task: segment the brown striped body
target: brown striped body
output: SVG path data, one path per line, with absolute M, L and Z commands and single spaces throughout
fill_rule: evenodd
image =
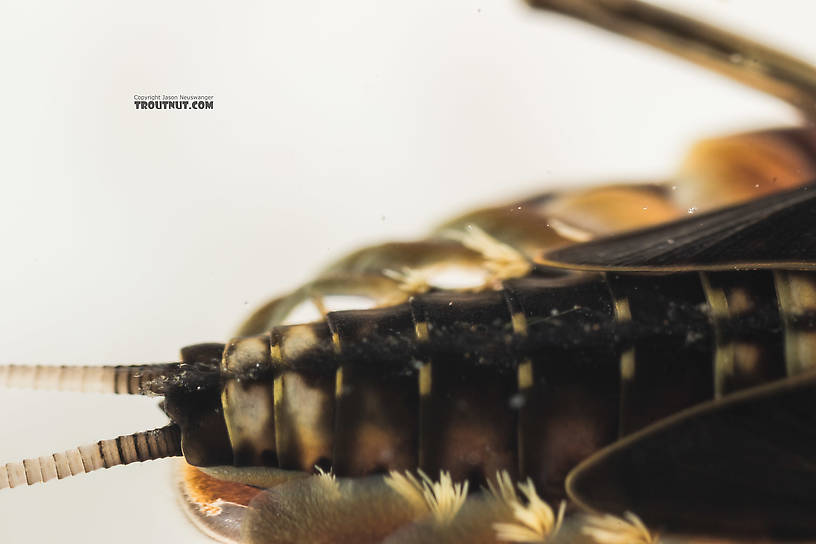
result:
M 313 324 L 275 327 L 271 332 L 235 340 L 228 347 L 222 364 L 224 413 L 234 460 L 240 466 L 278 466 L 285 469 L 308 470 L 315 465 L 330 467 L 340 476 L 359 476 L 396 470 L 450 471 L 455 479 L 484 483 L 499 470 L 534 480 L 549 498 L 563 497 L 565 476 L 578 462 L 619 438 L 690 406 L 814 368 L 816 353 L 808 349 L 814 339 L 809 312 L 790 291 L 816 290 L 814 274 L 761 271 L 643 275 L 554 274 L 543 271 L 504 282 L 502 289 L 471 293 L 438 292 L 416 295 L 405 303 L 381 309 L 338 311 Z

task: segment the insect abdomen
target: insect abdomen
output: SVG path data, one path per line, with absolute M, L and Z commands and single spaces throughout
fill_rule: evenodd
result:
M 672 274 L 663 276 L 600 274 L 541 275 L 505 281 L 501 290 L 466 293 L 442 291 L 415 296 L 407 303 L 379 309 L 332 312 L 318 323 L 277 327 L 268 334 L 234 340 L 224 353 L 222 403 L 234 460 L 238 465 L 277 465 L 287 469 L 310 469 L 315 465 L 333 468 L 337 474 L 354 476 L 397 469 L 450 470 L 454 478 L 482 483 L 499 469 L 520 477 L 531 476 L 546 496 L 562 497 L 566 473 L 594 451 L 669 414 L 739 389 L 777 379 L 811 365 L 809 321 L 802 319 L 801 293 L 814 287 L 813 275 L 805 273 L 752 271 Z

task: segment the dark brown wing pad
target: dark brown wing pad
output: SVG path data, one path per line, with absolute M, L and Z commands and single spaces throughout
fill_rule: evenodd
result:
M 615 513 L 636 512 L 650 526 L 670 532 L 730 536 L 740 535 L 781 539 L 814 539 L 816 534 L 816 376 L 812 373 L 735 394 L 724 401 L 713 401 L 688 410 L 653 425 L 597 453 L 573 470 L 567 481 L 568 492 L 575 501 L 589 509 Z
M 621 234 L 567 247 L 546 254 L 540 264 L 562 268 L 595 270 L 654 271 L 753 269 L 763 268 L 778 269 L 816 269 L 816 185 L 811 184 L 793 190 L 775 194 L 742 204 L 692 216 L 663 225 Z

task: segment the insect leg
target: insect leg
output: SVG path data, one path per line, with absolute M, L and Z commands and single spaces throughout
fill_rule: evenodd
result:
M 680 168 L 677 184 L 672 184 L 672 197 L 683 211 L 701 212 L 758 198 L 806 184 L 816 177 L 816 133 L 810 128 L 786 128 L 745 133 L 706 139 L 695 144 L 689 151 Z
M 552 10 L 582 20 L 610 31 L 656 47 L 715 71 L 790 103 L 809 117 L 816 117 L 816 70 L 809 64 L 771 48 L 682 15 L 636 0 L 528 0 L 533 7 Z

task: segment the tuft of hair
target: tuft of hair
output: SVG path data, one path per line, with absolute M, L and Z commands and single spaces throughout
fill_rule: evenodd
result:
M 502 280 L 526 275 L 531 271 L 532 267 L 528 259 L 519 251 L 495 238 L 476 225 L 468 224 L 463 231 L 455 230 L 447 230 L 442 234 L 446 237 L 457 241 L 466 247 L 481 254 L 485 260 L 485 266 L 491 274 L 493 282 L 498 282 Z
M 563 520 L 566 506 L 566 502 L 562 501 L 557 513 L 544 501 L 538 495 L 531 479 L 517 485 L 518 489 L 524 497 L 524 501 L 521 500 L 512 485 L 512 481 L 506 472 L 499 472 L 496 479 L 497 485 L 489 484 L 489 491 L 497 499 L 505 503 L 511 510 L 516 521 L 511 523 L 494 523 L 493 527 L 498 540 L 509 542 L 541 543 L 546 541 L 557 533 Z
M 586 517 L 586 525 L 582 529 L 582 533 L 588 536 L 599 544 L 656 544 L 660 541 L 657 533 L 650 532 L 640 518 L 631 512 L 626 512 L 622 518 L 607 514 L 602 516 L 592 515 Z
M 413 504 L 423 504 L 438 523 L 447 523 L 453 520 L 464 504 L 467 498 L 469 483 L 454 483 L 449 472 L 441 471 L 438 482 L 434 482 L 424 472 L 418 470 L 419 478 L 408 472 L 402 474 L 392 470 L 385 479 L 386 484 L 402 497 Z
M 489 494 L 495 499 L 505 504 L 509 507 L 518 501 L 515 487 L 509 473 L 503 470 L 496 473 L 495 481 L 491 480 L 487 482 Z
M 428 508 L 424 495 L 422 485 L 413 474 L 407 471 L 403 473 L 391 470 L 385 478 L 385 483 L 400 496 L 413 505 L 419 507 Z
M 315 470 L 317 474 L 314 475 L 331 490 L 335 491 L 339 491 L 339 486 L 332 468 L 328 472 L 319 466 L 315 465 Z
M 383 269 L 382 274 L 389 278 L 399 283 L 398 288 L 407 294 L 419 294 L 429 291 L 431 287 L 427 273 L 420 269 L 408 267 L 403 267 L 399 270 L 389 269 Z

